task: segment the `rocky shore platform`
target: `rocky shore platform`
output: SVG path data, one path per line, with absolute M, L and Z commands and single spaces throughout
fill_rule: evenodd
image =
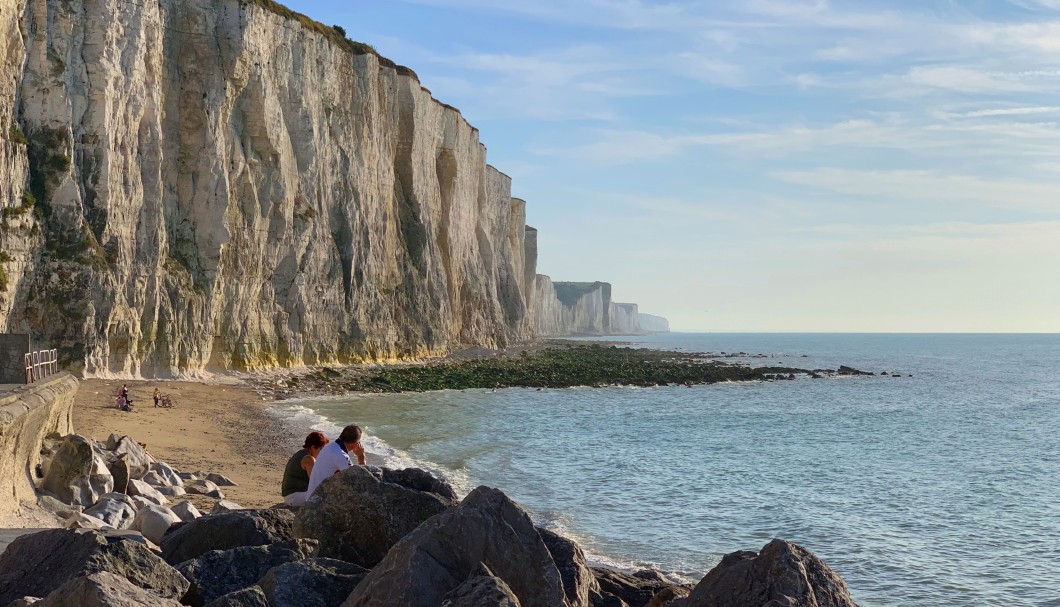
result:
M 65 527 L 29 533 L 14 540 L 0 556 L 0 606 L 74 607 L 185 606 L 205 607 L 856 607 L 842 579 L 816 556 L 799 546 L 776 538 L 757 552 L 742 551 L 729 554 L 696 584 L 682 584 L 655 570 L 626 573 L 588 566 L 581 548 L 569 539 L 535 526 L 527 512 L 498 489 L 480 486 L 460 500 L 449 485 L 422 470 L 355 466 L 325 481 L 304 507 L 245 508 L 223 500 L 222 490 L 233 483 L 222 475 L 181 472 L 153 457 L 128 435 L 112 435 L 103 443 L 79 435 L 51 436 L 45 442 L 39 490 L 42 500 L 65 519 Z M 193 492 L 218 500 L 206 516 L 182 497 Z
M 764 364 L 753 365 L 731 359 L 768 359 L 769 355 L 741 353 L 694 353 L 626 347 L 613 344 L 584 344 L 558 340 L 496 352 L 477 352 L 418 363 L 377 366 L 321 367 L 299 371 L 248 375 L 246 379 L 265 397 L 275 399 L 357 393 L 389 393 L 471 389 L 530 388 L 566 388 L 571 387 L 696 385 L 741 381 L 771 381 L 844 376 L 872 376 L 876 374 L 844 366 L 834 369 L 812 369 Z

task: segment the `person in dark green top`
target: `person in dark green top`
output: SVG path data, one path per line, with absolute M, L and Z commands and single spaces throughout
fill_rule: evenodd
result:
M 294 454 L 286 464 L 282 481 L 281 490 L 285 504 L 292 506 L 303 506 L 308 497 L 307 491 L 310 477 L 316 458 L 320 451 L 329 441 L 321 432 L 312 432 L 306 438 L 303 448 Z

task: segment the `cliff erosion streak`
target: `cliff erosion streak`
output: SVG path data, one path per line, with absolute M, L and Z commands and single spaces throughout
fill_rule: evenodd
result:
M 25 332 L 60 349 L 63 361 L 86 374 L 183 375 L 213 370 L 420 357 L 467 345 L 495 347 L 535 336 L 536 231 L 525 226 L 525 203 L 511 197 L 511 179 L 489 165 L 477 132 L 456 110 L 435 100 L 412 73 L 308 20 L 243 0 L 164 0 L 143 5 L 119 0 L 0 0 L 0 100 L 0 125 L 0 192 L 5 206 L 0 241 L 0 330 Z

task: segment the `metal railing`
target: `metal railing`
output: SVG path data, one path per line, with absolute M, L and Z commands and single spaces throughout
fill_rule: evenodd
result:
M 32 352 L 25 354 L 25 375 L 27 384 L 43 379 L 57 372 L 57 350 L 53 349 Z

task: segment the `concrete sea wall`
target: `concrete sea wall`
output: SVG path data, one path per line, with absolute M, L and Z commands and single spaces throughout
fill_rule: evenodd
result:
M 25 509 L 35 507 L 34 469 L 40 461 L 40 449 L 45 436 L 54 432 L 64 435 L 73 433 L 72 416 L 73 400 L 78 388 L 78 382 L 71 374 L 63 372 L 27 386 L 9 386 L 7 390 L 0 390 L 0 521 L 20 516 Z

